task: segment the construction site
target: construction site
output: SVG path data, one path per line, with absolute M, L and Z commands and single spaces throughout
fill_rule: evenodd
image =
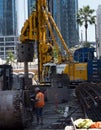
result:
M 20 38 L 19 36 L 20 42 L 16 47 L 17 57 L 17 62 L 22 64 L 21 69 L 16 69 L 11 65 L 6 64 L 0 65 L 0 111 L 0 130 L 6 129 L 7 130 L 15 129 L 18 130 L 79 130 L 96 130 L 101 130 L 101 59 L 97 59 L 94 55 L 95 49 L 86 47 L 77 49 L 73 54 L 68 47 L 63 38 L 51 14 L 48 9 L 47 0 L 36 0 L 36 8 L 25 22 L 22 28 Z M 31 98 L 35 97 L 35 90 L 38 86 L 44 95 L 45 99 L 45 105 L 43 111 L 43 124 L 37 124 L 35 112 L 34 108 L 34 104 L 31 102 Z M 34 44 L 37 43 L 37 63 L 31 67 L 29 65 L 30 62 L 33 62 L 35 50 Z M 66 54 L 63 56 L 54 34 L 55 32 L 59 38 L 64 49 Z M 23 71 L 23 73 L 19 72 Z

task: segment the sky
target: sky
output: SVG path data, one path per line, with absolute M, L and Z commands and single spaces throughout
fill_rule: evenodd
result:
M 27 18 L 28 20 L 27 7 L 28 7 L 27 4 L 27 0 L 17 0 L 17 10 L 18 20 L 17 18 L 18 22 L 17 20 L 18 26 L 18 34 L 22 33 L 21 32 L 22 26 L 23 28 L 24 23 L 26 20 Z
M 79 8 L 83 8 L 81 7 L 89 5 L 91 9 L 94 9 L 95 11 L 94 15 L 96 15 L 96 10 L 97 12 L 98 5 L 101 5 L 101 0 L 78 0 Z M 95 26 L 93 25 L 89 25 L 88 28 L 88 41 L 95 41 Z M 85 32 L 84 27 L 81 27 L 79 30 L 80 36 L 80 40 L 81 38 L 81 33 L 82 31 L 83 39 L 84 41 L 85 39 Z

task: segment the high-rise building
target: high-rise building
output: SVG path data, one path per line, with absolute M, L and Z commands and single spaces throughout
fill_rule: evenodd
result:
M 61 27 L 60 22 L 61 24 L 60 13 L 60 0 L 49 0 L 49 10 L 51 13 L 53 17 L 55 22 L 56 22 L 56 24 L 58 27 L 61 33 Z M 60 40 L 55 30 L 54 34 L 57 42 L 59 46 L 60 49 L 61 47 Z
M 12 35 L 6 36 L 8 35 L 4 36 L 0 36 L 0 58 L 3 58 L 1 59 L 6 60 L 8 56 L 8 52 L 11 51 L 14 55 L 15 57 L 16 55 L 16 44 L 18 44 L 19 43 L 18 36 Z
M 55 1 L 51 0 L 47 0 L 48 8 L 52 15 L 53 17 L 53 5 L 54 7 L 53 2 Z
M 67 44 L 68 47 L 71 47 L 79 43 L 79 29 L 76 21 L 76 17 L 78 9 L 78 0 L 54 0 L 54 7 L 53 5 L 54 9 L 53 7 L 54 13 L 53 13 L 54 15 L 53 16 L 61 32 L 64 39 Z
M 101 5 L 99 5 L 97 11 L 97 20 L 96 33 L 96 43 L 97 41 L 96 45 L 97 57 L 100 58 L 101 58 Z
M 36 5 L 36 0 L 28 0 L 28 16 L 31 14 L 34 9 Z
M 13 0 L 0 0 L 0 34 L 1 36 L 6 35 L 15 35 L 16 33 L 17 21 L 16 23 L 17 20 L 17 18 L 16 15 L 17 17 L 16 12 L 16 8 L 15 4 L 16 6 L 15 2 L 17 1 Z
M 77 44 L 79 44 L 79 30 L 76 18 L 77 18 L 78 4 L 78 0 L 74 0 L 70 1 L 72 0 L 67 0 L 67 5 L 68 19 L 67 17 L 68 21 L 68 34 L 69 38 L 68 39 L 68 43 L 69 47 L 71 47 Z
M 18 41 L 17 32 L 17 15 L 16 4 L 16 0 L 0 0 L 0 58 L 4 59 L 5 61 L 8 55 L 8 51 L 11 51 L 15 56 L 16 50 L 16 45 Z

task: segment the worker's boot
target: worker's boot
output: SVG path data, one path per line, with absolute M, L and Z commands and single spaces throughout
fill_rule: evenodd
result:
M 43 125 L 43 117 L 40 117 L 40 124 Z
M 37 117 L 37 125 L 39 125 L 39 117 Z

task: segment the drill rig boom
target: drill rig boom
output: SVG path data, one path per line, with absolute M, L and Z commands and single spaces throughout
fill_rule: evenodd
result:
M 52 17 L 51 13 L 48 11 L 47 4 L 46 0 L 37 0 L 36 3 L 36 11 L 33 11 L 29 18 L 25 23 L 24 26 L 21 31 L 20 40 L 23 43 L 34 41 L 37 41 L 37 45 L 38 59 L 38 68 L 39 82 L 42 78 L 42 76 L 43 64 L 51 62 L 52 63 L 54 63 L 54 48 L 56 48 L 57 53 L 58 57 L 57 59 L 57 63 L 59 63 L 59 64 L 66 60 L 70 61 L 71 63 L 73 60 L 73 59 L 72 55 L 69 50 L 58 28 L 53 18 Z M 53 32 L 53 28 L 57 33 L 63 46 L 67 53 L 68 57 L 69 58 L 66 58 L 62 57 L 62 56 L 59 49 L 58 43 L 57 43 Z M 50 37 L 49 35 L 50 32 Z

